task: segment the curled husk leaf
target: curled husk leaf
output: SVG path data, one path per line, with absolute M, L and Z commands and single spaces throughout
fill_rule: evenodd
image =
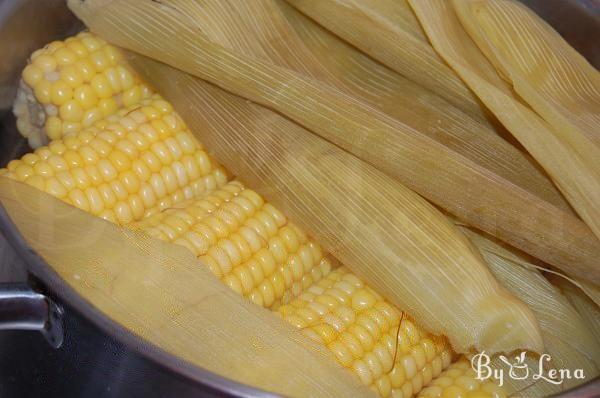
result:
M 521 255 L 468 228 L 461 227 L 461 229 L 479 249 L 498 281 L 513 294 L 529 306 L 539 322 L 546 349 L 546 353 L 550 355 L 551 361 L 543 361 L 544 365 L 558 369 L 567 369 L 572 372 L 576 369 L 583 369 L 585 380 L 580 380 L 573 378 L 564 380 L 564 382 L 556 385 L 542 379 L 536 382 L 529 378 L 520 382 L 510 379 L 506 380 L 510 387 L 511 393 L 518 391 L 524 396 L 543 396 L 564 391 L 594 379 L 600 374 L 600 344 L 588 322 L 580 315 L 565 296 L 543 276 L 537 268 Z M 538 371 L 540 360 L 538 355 L 529 353 L 527 363 L 532 371 Z M 501 366 L 503 362 L 496 360 L 496 366 Z

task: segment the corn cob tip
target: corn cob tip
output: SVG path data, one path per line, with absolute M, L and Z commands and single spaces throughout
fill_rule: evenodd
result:
M 32 53 L 28 65 L 24 68 L 13 111 L 17 119 L 17 127 L 21 134 L 27 138 L 31 147 L 36 148 L 46 144 L 48 140 L 57 139 L 65 135 L 76 133 L 114 113 L 120 108 L 136 104 L 152 95 L 152 91 L 127 64 L 120 50 L 90 32 L 83 32 L 62 41 L 55 41 Z

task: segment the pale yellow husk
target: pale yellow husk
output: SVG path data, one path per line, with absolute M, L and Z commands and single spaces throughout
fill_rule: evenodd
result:
M 585 380 L 571 379 L 557 385 L 541 380 L 534 382 L 530 378 L 521 382 L 507 379 L 511 392 L 520 391 L 523 396 L 541 396 L 566 390 L 593 379 L 600 374 L 600 345 L 588 323 L 580 315 L 563 294 L 546 279 L 536 268 L 520 255 L 482 235 L 462 226 L 461 229 L 479 249 L 496 277 L 501 284 L 530 307 L 539 321 L 547 353 L 552 357 L 551 365 L 558 369 L 584 369 Z M 529 354 L 529 366 L 536 371 L 539 367 L 539 357 Z
M 223 284 L 185 248 L 160 241 L 138 232 L 133 232 L 88 214 L 28 185 L 0 177 L 0 201 L 27 242 L 78 294 L 120 325 L 164 350 L 200 367 L 228 378 L 286 396 L 306 397 L 374 396 L 358 380 L 336 363 L 325 348 L 318 346 L 268 311 L 244 300 Z
M 482 23 L 466 11 L 468 7 L 460 7 L 463 21 L 468 20 L 469 32 L 483 43 L 489 54 L 493 49 L 492 63 L 488 60 L 463 28 L 450 2 L 443 0 L 409 0 L 434 47 L 497 117 L 548 173 L 573 207 L 595 234 L 600 236 L 600 149 L 589 136 L 598 132 L 586 133 L 563 117 L 560 111 L 552 110 L 547 101 L 551 97 L 546 86 L 540 85 L 539 79 L 534 79 L 520 73 L 514 63 L 523 63 L 522 68 L 530 68 L 533 74 L 541 68 L 565 68 L 556 60 L 548 61 L 549 54 L 559 55 L 561 49 L 542 45 L 546 37 L 538 32 L 533 40 L 530 29 L 539 30 L 540 22 L 530 17 L 525 25 L 514 10 L 523 10 L 510 1 L 495 2 L 494 15 L 503 17 L 502 22 L 494 23 L 495 29 L 490 31 L 492 20 L 491 13 L 477 13 L 485 19 L 486 33 L 482 32 Z M 572 95 L 580 96 L 578 103 L 586 103 L 585 109 L 593 108 L 597 110 L 597 99 L 587 95 L 586 91 L 599 89 L 592 84 L 576 87 L 572 82 L 572 76 L 564 75 L 560 81 Z M 510 85 L 503 81 L 494 68 L 493 63 L 502 63 L 504 76 L 510 78 Z M 545 119 L 539 116 L 540 107 L 542 116 L 554 111 L 555 117 Z M 516 20 L 507 21 L 507 11 L 514 12 Z M 500 51 L 496 51 L 503 43 L 509 43 Z M 519 94 L 524 96 L 529 105 L 522 101 Z M 522 58 L 515 62 L 516 53 Z M 569 93 L 563 97 L 567 103 Z M 536 62 L 531 61 L 532 56 L 537 58 Z M 559 76 L 551 76 L 552 81 Z M 542 56 L 540 50 L 548 55 Z M 521 44 L 509 44 L 515 41 Z M 489 40 L 493 35 L 494 41 Z
M 588 180 L 595 177 L 595 181 L 580 181 L 573 187 L 565 186 L 563 190 L 576 191 L 565 196 L 574 196 L 572 205 L 600 239 L 600 210 L 597 205 L 600 200 L 600 73 L 592 66 L 555 31 L 525 6 L 515 1 L 481 0 L 454 0 L 454 7 L 464 27 L 502 76 L 511 83 L 516 93 L 551 126 L 551 130 L 557 134 L 563 146 L 572 146 L 580 162 L 588 168 Z M 572 176 L 578 170 L 568 170 Z M 562 180 L 555 177 L 560 185 L 567 177 Z M 589 146 L 589 151 L 581 150 Z
M 460 109 L 483 119 L 485 110 L 478 102 L 474 95 L 434 51 L 424 35 L 414 15 L 404 0 L 382 0 L 368 1 L 346 0 L 285 0 L 289 3 L 337 35 L 392 69 L 444 98 Z
M 89 27 L 112 42 L 155 58 L 196 75 L 239 95 L 274 109 L 390 174 L 435 203 L 455 204 L 455 213 L 462 217 L 460 203 L 481 199 L 475 211 L 462 211 L 472 215 L 470 222 L 491 233 L 499 232 L 514 245 L 566 270 L 575 275 L 590 277 L 597 282 L 600 277 L 595 265 L 600 253 L 600 243 L 583 223 L 568 214 L 538 201 L 534 195 L 516 186 L 508 190 L 497 187 L 497 176 L 469 159 L 459 156 L 448 147 L 418 132 L 413 128 L 374 109 L 370 106 L 302 73 L 296 72 L 224 47 L 213 42 L 198 21 L 202 4 L 186 0 L 164 0 L 159 3 L 148 0 L 87 0 L 86 2 L 70 1 L 70 6 Z M 227 36 L 216 31 L 213 37 Z M 499 223 L 497 219 L 511 221 Z M 519 204 L 515 208 L 515 196 Z
M 542 117 L 550 124 L 573 134 L 583 134 L 597 145 L 600 145 L 600 73 L 580 54 L 574 49 L 553 29 L 533 12 L 518 1 L 496 0 L 453 0 L 453 4 L 461 22 L 472 38 L 502 76 L 512 83 L 515 91 Z
M 563 278 L 557 277 L 552 277 L 551 280 L 554 285 L 558 286 L 571 303 L 576 309 L 581 316 L 587 323 L 588 328 L 592 331 L 599 345 L 600 343 L 600 306 L 591 299 L 588 294 L 586 294 L 571 283 Z
M 531 312 L 496 283 L 478 253 L 444 216 L 415 194 L 381 172 L 279 115 L 182 72 L 143 57 L 136 56 L 132 60 L 133 65 L 169 99 L 199 138 L 229 169 L 285 213 L 352 270 L 368 281 L 375 290 L 415 318 L 427 331 L 447 335 L 455 351 L 466 352 L 473 348 L 491 351 L 510 351 L 516 347 L 531 346 L 533 350 L 541 350 L 538 326 Z
M 263 12 L 268 12 L 269 19 L 279 21 L 276 32 L 269 30 L 271 37 L 286 41 L 286 49 L 293 49 L 293 64 L 287 63 L 291 69 L 302 72 L 304 66 L 313 76 L 341 90 L 402 122 L 498 175 L 498 179 L 507 180 L 531 192 L 562 210 L 571 211 L 565 200 L 548 178 L 538 170 L 530 158 L 499 137 L 491 124 L 476 120 L 427 90 L 378 63 L 332 34 L 294 9 L 282 0 L 253 2 L 230 0 L 236 3 L 235 9 L 238 13 L 242 5 L 261 3 Z M 261 19 L 251 26 L 259 29 L 244 31 L 244 37 L 252 37 L 254 43 L 264 42 L 267 47 L 272 39 L 264 41 L 266 28 Z M 279 51 L 268 59 L 275 63 L 292 58 Z M 232 22 L 236 22 L 250 19 L 250 15 L 240 15 L 236 13 Z M 255 11 L 251 14 L 253 18 L 264 17 Z M 463 198 L 460 205 L 466 208 L 467 198 Z M 506 183 L 503 189 L 511 190 Z M 482 206 L 472 204 L 480 210 Z
M 575 280 L 574 283 L 598 306 L 600 306 L 600 288 L 593 284 L 586 281 L 579 280 Z

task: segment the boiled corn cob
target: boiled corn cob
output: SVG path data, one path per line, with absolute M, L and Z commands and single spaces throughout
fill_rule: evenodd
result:
M 365 385 L 369 386 L 382 397 L 410 397 L 417 393 L 428 383 L 450 365 L 452 357 L 451 350 L 446 340 L 429 334 L 413 322 L 410 317 L 391 305 L 356 276 L 344 267 L 339 267 L 310 288 L 290 304 L 280 307 L 279 313 L 286 321 L 299 328 L 309 337 L 327 346 L 340 364 L 352 370 Z
M 55 41 L 36 51 L 31 56 L 30 62 L 23 70 L 21 83 L 13 109 L 17 119 L 17 127 L 21 134 L 28 138 L 31 147 L 36 148 L 47 142 L 47 138 L 56 139 L 66 134 L 76 133 L 115 112 L 120 108 L 131 106 L 150 96 L 153 92 L 126 63 L 120 50 L 91 33 L 83 32 L 64 41 Z
M 296 226 L 288 221 L 284 215 L 255 192 L 246 188 L 239 181 L 233 181 L 222 187 L 204 196 L 180 204 L 128 226 L 133 229 L 142 230 L 152 236 L 187 247 L 218 277 L 232 289 L 260 306 L 275 308 L 289 301 L 330 272 L 332 268 L 331 260 L 324 256 L 319 245 L 310 239 Z
M 9 163 L 6 169 L 0 169 L 0 174 L 24 182 L 61 199 L 79 208 L 113 222 L 126 224 L 169 207 L 176 203 L 212 190 L 225 184 L 227 179 L 224 169 L 215 163 L 193 136 L 169 103 L 154 95 L 138 104 L 125 108 L 77 134 L 70 134 Z
M 309 240 L 304 233 L 257 193 L 247 188 L 240 181 L 232 181 L 222 188 L 129 225 L 133 229 L 143 231 L 152 236 L 187 247 L 218 277 L 229 287 L 257 304 L 276 311 L 285 320 L 318 342 L 327 345 L 339 362 L 354 371 L 363 383 L 373 388 L 380 396 L 411 397 L 450 364 L 453 355 L 445 339 L 429 335 L 403 314 L 343 267 L 335 268 L 335 263 L 323 254 L 318 244 Z
M 476 379 L 476 374 L 467 358 L 463 357 L 453 363 L 443 372 L 423 389 L 418 396 L 424 398 L 436 398 L 440 397 L 447 398 L 461 397 L 470 398 L 503 398 L 508 396 L 503 388 L 498 386 L 494 381 L 490 380 L 481 381 Z

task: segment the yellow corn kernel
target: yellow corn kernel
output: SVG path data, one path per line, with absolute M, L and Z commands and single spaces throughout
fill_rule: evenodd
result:
M 57 65 L 57 63 L 55 59 L 51 56 L 46 54 L 42 54 L 35 58 L 34 62 L 33 60 L 33 65 L 40 69 L 43 73 L 48 73 L 52 72 L 56 69 Z
M 50 116 L 46 121 L 45 127 L 46 129 L 46 133 L 49 139 L 54 140 L 60 138 L 63 130 L 63 124 L 61 118 L 54 116 Z
M 77 54 L 67 47 L 62 46 L 53 53 L 54 58 L 59 66 L 68 66 L 76 62 L 78 58 Z
M 60 80 L 67 84 L 72 88 L 76 88 L 82 85 L 84 81 L 82 73 L 78 69 L 73 66 L 67 66 L 61 69 L 60 76 Z M 27 83 L 31 86 L 34 84 Z
M 25 83 L 31 87 L 34 87 L 37 83 L 43 79 L 43 71 L 38 67 L 32 64 L 27 65 L 23 71 L 22 76 Z
M 78 102 L 74 100 L 69 100 L 62 104 L 59 109 L 59 115 L 62 120 L 70 122 L 76 122 L 82 119 L 84 115 L 84 110 Z

